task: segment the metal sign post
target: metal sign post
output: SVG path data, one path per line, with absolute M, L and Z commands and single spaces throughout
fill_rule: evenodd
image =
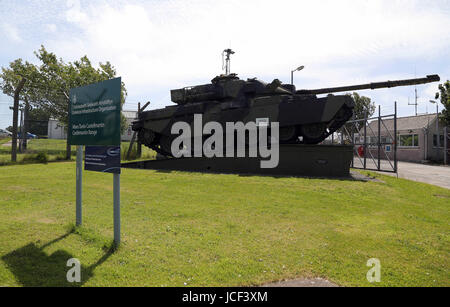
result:
M 120 159 L 121 155 L 120 146 L 86 146 L 85 155 L 85 170 L 91 171 L 113 173 L 113 206 L 114 228 L 114 240 L 116 245 L 120 244 L 120 176 L 121 168 Z
M 113 79 L 77 88 L 71 89 L 70 94 L 68 138 L 70 145 L 77 145 L 76 176 L 76 226 L 82 225 L 82 177 L 83 145 L 96 145 L 94 147 L 86 146 L 85 169 L 88 170 L 114 173 L 113 180 L 114 241 L 117 246 L 120 242 L 120 127 L 121 117 L 120 113 L 121 109 L 121 78 Z M 115 145 L 113 148 L 107 147 Z M 96 154 L 96 150 L 101 152 Z
M 116 244 L 116 245 L 120 244 L 120 231 L 121 227 L 120 210 L 120 174 L 113 174 L 113 204 L 114 226 L 114 240 Z
M 82 172 L 83 150 L 83 146 L 77 146 L 76 167 L 76 225 L 78 226 L 82 225 Z

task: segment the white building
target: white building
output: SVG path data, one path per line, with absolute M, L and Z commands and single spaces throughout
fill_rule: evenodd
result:
M 133 137 L 132 123 L 137 117 L 137 112 L 135 111 L 124 110 L 122 112 L 126 119 L 127 123 L 127 127 L 121 137 L 121 140 L 124 141 L 131 141 L 132 135 Z
M 65 126 L 61 125 L 58 120 L 50 118 L 48 122 L 48 134 L 47 132 L 48 139 L 65 139 L 67 138 L 67 134 L 65 130 Z
M 66 139 L 67 135 L 65 127 L 59 123 L 56 119 L 50 119 L 48 122 L 48 134 L 47 134 L 49 139 Z M 133 133 L 132 128 L 132 122 L 136 119 L 137 115 L 137 111 L 124 110 L 122 112 L 126 119 L 127 123 L 127 127 L 121 137 L 121 141 L 130 141 L 132 137 Z

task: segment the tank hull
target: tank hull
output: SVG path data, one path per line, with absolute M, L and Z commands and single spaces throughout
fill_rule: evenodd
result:
M 173 106 L 141 113 L 138 120 L 133 125 L 133 130 L 137 131 L 140 142 L 164 155 L 171 155 L 169 144 L 174 137 L 171 133 L 172 124 L 180 121 L 187 122 L 191 127 L 191 131 L 194 131 L 194 114 L 202 114 L 203 124 L 214 121 L 220 123 L 224 128 L 227 122 L 241 122 L 245 124 L 249 122 L 255 122 L 259 119 L 266 119 L 270 122 L 278 122 L 280 129 L 280 144 L 317 144 L 341 127 L 344 123 L 352 117 L 354 104 L 353 100 L 349 95 L 336 96 L 330 95 L 321 99 L 310 95 L 274 95 L 251 98 L 246 100 L 207 101 Z M 313 135 L 308 128 L 315 127 Z

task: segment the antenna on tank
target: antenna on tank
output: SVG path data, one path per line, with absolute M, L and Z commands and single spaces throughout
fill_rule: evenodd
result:
M 222 70 L 225 70 L 225 75 L 229 75 L 230 71 L 230 55 L 234 54 L 235 53 L 232 49 L 228 48 L 229 49 L 225 49 L 222 53 Z M 225 56 L 226 54 L 226 58 Z

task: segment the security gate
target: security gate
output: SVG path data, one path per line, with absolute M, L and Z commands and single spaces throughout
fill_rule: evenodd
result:
M 447 165 L 450 163 L 450 131 L 449 127 L 445 127 L 444 130 L 444 164 Z
M 341 129 L 341 142 L 344 144 L 352 144 L 354 152 L 351 168 L 379 171 L 397 173 L 397 142 L 396 138 L 397 134 L 397 103 L 395 103 L 395 110 L 394 114 L 384 115 L 382 117 L 380 106 L 378 109 L 378 116 L 369 118 L 355 119 L 348 121 Z

